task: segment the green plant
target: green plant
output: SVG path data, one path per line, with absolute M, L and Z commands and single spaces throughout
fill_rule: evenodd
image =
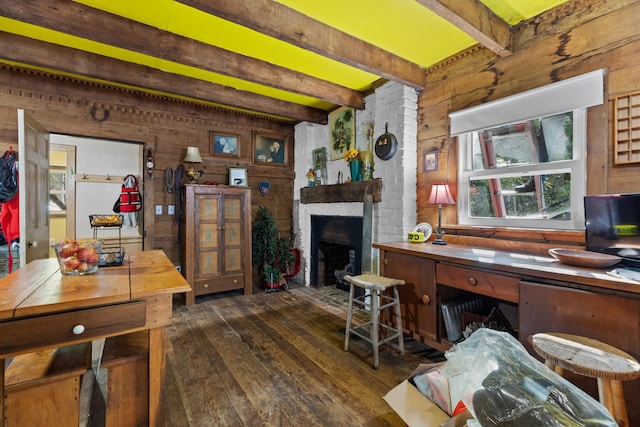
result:
M 270 210 L 263 205 L 258 208 L 257 214 L 252 224 L 252 250 L 253 264 L 257 267 L 259 272 L 265 283 L 282 283 L 284 280 L 284 274 L 290 270 L 294 262 L 294 256 L 290 239 L 278 236 L 279 234 L 276 223 Z

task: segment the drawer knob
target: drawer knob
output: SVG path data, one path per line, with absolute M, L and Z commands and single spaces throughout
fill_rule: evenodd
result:
M 431 300 L 431 298 L 427 295 L 423 295 L 421 299 L 422 303 L 426 305 L 430 304 Z
M 85 328 L 83 325 L 79 324 L 80 325 L 75 325 L 72 329 L 73 334 L 76 335 L 80 335 L 85 332 Z
M 473 277 L 468 277 L 467 280 L 468 284 L 472 286 L 476 286 L 478 283 L 477 279 Z
M 203 286 L 203 288 L 207 289 L 209 287 L 208 283 L 205 283 Z
M 237 278 L 236 280 L 235 278 L 233 281 L 234 284 L 237 284 L 238 282 Z

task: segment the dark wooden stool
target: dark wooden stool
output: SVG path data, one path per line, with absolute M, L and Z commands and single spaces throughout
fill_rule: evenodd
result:
M 614 347 L 596 340 L 580 336 L 557 333 L 537 333 L 528 338 L 537 353 L 545 359 L 545 364 L 559 374 L 563 376 L 563 370 L 567 370 L 577 374 L 597 379 L 599 399 L 621 427 L 629 425 L 622 382 L 640 378 L 640 365 L 637 360 L 628 354 Z
M 355 276 L 347 275 L 343 278 L 350 283 L 350 290 L 345 337 L 344 351 L 349 351 L 349 338 L 352 333 L 372 344 L 373 348 L 373 368 L 378 370 L 379 360 L 379 346 L 397 338 L 400 354 L 404 356 L 404 346 L 399 294 L 397 286 L 406 284 L 404 280 L 389 278 L 373 274 L 363 274 Z M 353 308 L 354 304 L 366 309 L 370 309 L 370 320 L 360 325 L 352 327 Z M 380 311 L 394 307 L 396 322 L 395 328 L 380 322 Z M 370 295 L 365 294 L 354 298 L 354 286 L 370 291 Z M 383 294 L 387 288 L 393 288 L 393 297 Z M 386 333 L 391 333 L 384 338 L 380 340 L 380 327 Z M 366 301 L 370 297 L 371 303 Z

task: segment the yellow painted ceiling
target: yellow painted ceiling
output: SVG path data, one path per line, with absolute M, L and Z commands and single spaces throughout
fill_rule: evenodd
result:
M 79 3 L 149 25 L 170 32 L 300 72 L 359 91 L 367 91 L 381 76 L 350 66 L 192 8 L 173 0 L 75 0 Z M 368 42 L 422 67 L 426 68 L 477 43 L 474 39 L 414 0 L 279 0 L 278 2 L 350 35 Z M 150 67 L 294 103 L 330 111 L 335 105 L 323 100 L 266 86 L 127 50 L 106 45 L 66 34 L 62 28 L 56 30 L 40 28 L 21 21 L 0 16 L 0 28 L 5 31 Z M 563 3 L 567 0 L 480 0 L 510 26 Z

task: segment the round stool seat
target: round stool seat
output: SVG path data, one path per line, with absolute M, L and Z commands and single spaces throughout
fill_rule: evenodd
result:
M 346 275 L 343 279 L 359 287 L 366 289 L 372 289 L 380 291 L 383 291 L 391 287 L 405 284 L 404 280 L 385 277 L 374 274 L 367 273 L 355 276 Z
M 569 334 L 555 333 L 539 333 L 532 336 L 531 343 L 536 352 L 545 359 L 557 366 L 577 374 L 593 378 L 624 381 L 640 378 L 640 365 L 637 360 L 630 355 L 612 346 L 593 339 Z

